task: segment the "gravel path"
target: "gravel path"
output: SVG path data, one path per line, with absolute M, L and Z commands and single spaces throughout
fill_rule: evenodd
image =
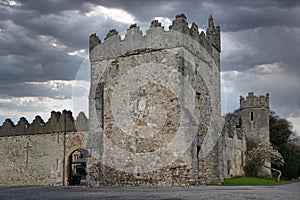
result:
M 234 187 L 218 186 L 211 186 L 189 187 L 188 188 L 182 187 L 166 187 L 160 188 L 156 187 L 150 188 L 145 188 L 141 187 L 137 188 L 97 188 L 75 187 L 4 187 L 0 187 L 0 199 L 11 199 L 15 200 L 22 199 L 74 199 L 123 199 L 132 200 L 136 199 L 140 200 L 145 199 L 161 199 L 165 200 L 194 199 L 265 199 L 276 200 L 287 199 L 285 200 L 295 199 L 300 200 L 300 182 L 290 184 L 277 186 L 238 186 Z

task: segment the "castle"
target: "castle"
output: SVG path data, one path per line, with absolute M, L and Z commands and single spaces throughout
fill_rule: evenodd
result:
M 77 180 L 78 176 L 90 186 L 183 186 L 203 184 L 222 183 L 225 177 L 244 175 L 246 138 L 253 138 L 263 141 L 269 141 L 268 117 L 269 95 L 257 97 L 251 92 L 246 98 L 240 97 L 240 110 L 238 120 L 224 121 L 221 116 L 220 89 L 220 54 L 221 50 L 220 27 L 214 25 L 212 16 L 209 17 L 207 31 L 199 33 L 198 27 L 194 22 L 189 28 L 185 15 L 180 13 L 173 21 L 167 32 L 157 20 L 152 21 L 145 35 L 136 24 L 130 26 L 123 41 L 116 30 L 110 30 L 102 43 L 96 33 L 90 36 L 91 85 L 89 100 L 89 121 L 82 113 L 74 120 L 70 112 L 56 113 L 54 111 L 46 124 L 39 116 L 30 124 L 22 117 L 16 126 L 8 119 L 0 128 L 1 156 L 1 182 L 5 184 L 36 184 L 69 185 L 79 184 Z M 268 170 L 264 174 L 271 174 Z

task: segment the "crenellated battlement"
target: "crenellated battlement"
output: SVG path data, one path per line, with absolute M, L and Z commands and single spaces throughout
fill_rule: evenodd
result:
M 269 95 L 267 92 L 266 96 L 260 95 L 262 96 L 258 96 L 260 97 L 255 96 L 253 92 L 249 92 L 247 97 L 245 98 L 242 96 L 240 96 L 240 107 L 241 109 L 248 108 L 260 108 L 264 107 L 265 108 L 269 108 Z
M 184 14 L 180 14 L 175 17 L 167 32 L 164 28 L 156 19 L 152 21 L 149 28 L 144 36 L 140 29 L 135 23 L 128 28 L 123 41 L 119 33 L 114 29 L 110 30 L 102 43 L 99 38 L 95 33 L 90 36 L 90 61 L 98 61 L 128 54 L 128 52 L 139 51 L 146 49 L 151 49 L 153 50 L 165 48 L 172 48 L 180 46 L 184 46 L 196 54 L 203 53 L 203 50 L 198 49 L 193 45 L 195 41 L 203 48 L 204 48 L 209 55 L 213 57 L 219 68 L 219 55 L 221 50 L 220 39 L 220 26 L 215 27 L 211 14 L 208 20 L 208 27 L 206 33 L 203 32 L 199 33 L 198 26 L 193 22 L 189 28 L 186 16 Z
M 40 134 L 45 134 L 59 132 L 64 132 L 66 124 L 66 131 L 70 132 L 75 131 L 84 131 L 88 130 L 88 119 L 82 111 L 77 117 L 75 121 L 72 115 L 72 112 L 64 110 L 62 113 L 53 111 L 51 112 L 51 116 L 46 123 L 40 116 L 36 116 L 32 123 L 29 123 L 25 117 L 21 117 L 16 126 L 11 119 L 7 118 L 1 127 L 0 125 L 0 137 L 9 136 L 25 135 Z

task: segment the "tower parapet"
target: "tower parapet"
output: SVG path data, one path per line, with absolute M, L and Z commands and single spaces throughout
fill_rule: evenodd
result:
M 241 109 L 250 108 L 269 108 L 269 93 L 266 94 L 266 96 L 260 95 L 259 97 L 255 96 L 253 92 L 249 92 L 247 97 L 245 98 L 242 96 L 240 96 L 240 107 Z
M 185 42 L 189 40 L 194 40 L 198 42 L 214 60 L 217 66 L 220 67 L 220 59 L 219 55 L 221 51 L 220 44 L 220 26 L 215 27 L 212 16 L 209 17 L 206 35 L 203 31 L 199 33 L 198 27 L 194 22 L 189 29 L 186 16 L 183 14 L 178 14 L 169 27 L 169 31 L 166 31 L 157 20 L 153 20 L 145 35 L 143 35 L 139 27 L 135 24 L 131 25 L 127 31 L 123 40 L 121 38 L 118 32 L 114 29 L 110 30 L 102 43 L 99 37 L 94 33 L 89 37 L 90 43 L 90 61 L 100 61 L 106 59 L 113 58 L 117 56 L 126 55 L 131 52 L 141 52 L 147 49 L 155 50 L 159 50 L 162 48 L 173 48 L 179 46 L 186 46 L 195 54 L 203 53 L 196 48 L 192 47 L 191 42 Z

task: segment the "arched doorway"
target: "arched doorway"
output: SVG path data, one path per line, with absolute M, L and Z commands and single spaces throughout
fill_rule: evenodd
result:
M 88 151 L 84 149 L 77 149 L 71 153 L 68 158 L 68 166 L 67 170 L 68 178 L 68 185 L 71 186 L 82 185 L 86 185 L 86 160 L 88 155 Z

